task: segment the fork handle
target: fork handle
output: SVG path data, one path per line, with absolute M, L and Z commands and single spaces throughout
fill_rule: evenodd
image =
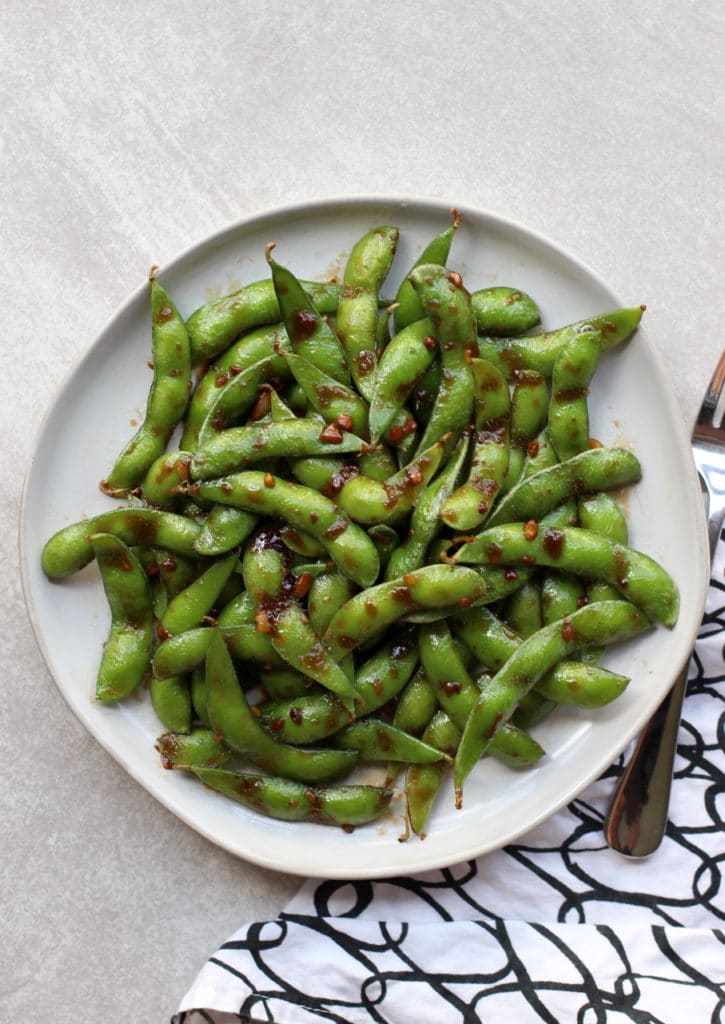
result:
M 677 678 L 670 692 L 650 719 L 640 736 L 627 767 L 620 779 L 605 822 L 604 832 L 607 843 L 613 850 L 630 857 L 646 857 L 659 847 L 667 824 L 670 793 L 679 726 L 688 677 L 689 659 Z

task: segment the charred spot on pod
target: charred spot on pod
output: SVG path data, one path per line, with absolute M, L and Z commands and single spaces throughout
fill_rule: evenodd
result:
M 300 708 L 296 707 L 292 707 L 289 712 L 289 717 L 293 724 L 298 726 L 302 724 L 303 720 L 303 714 Z
M 486 555 L 490 564 L 495 565 L 500 564 L 501 558 L 503 551 L 502 545 L 496 542 L 491 542 L 486 547 Z
M 318 321 L 314 314 L 307 310 L 302 308 L 293 310 L 290 320 L 290 330 L 291 340 L 297 342 L 308 339 L 315 331 L 318 325 Z
M 164 305 L 159 310 L 156 316 L 156 324 L 160 326 L 172 319 L 173 319 L 174 313 L 172 309 L 169 305 Z
M 561 631 L 562 638 L 565 642 L 570 643 L 575 639 L 576 633 L 573 625 L 569 620 L 565 619 L 562 624 Z
M 355 359 L 360 376 L 366 376 L 370 374 L 375 367 L 375 357 L 373 351 L 365 349 L 356 355 Z
M 555 529 L 546 529 L 542 535 L 542 543 L 545 550 L 552 559 L 558 559 L 561 555 L 562 550 L 565 542 L 565 535 L 563 531 Z
M 273 549 L 285 555 L 287 554 L 287 549 L 281 531 L 275 523 L 271 522 L 267 522 L 260 527 L 255 533 L 251 542 L 251 552 L 258 553 L 266 550 Z
M 504 579 L 508 582 L 513 582 L 519 578 L 517 573 L 514 568 L 510 568 L 505 571 L 504 575 Z
M 340 516 L 333 524 L 324 531 L 323 536 L 325 540 L 331 541 L 335 539 L 347 529 L 348 522 Z
M 461 683 L 454 680 L 450 680 L 442 683 L 442 688 L 445 694 L 450 697 L 457 695 L 461 690 Z

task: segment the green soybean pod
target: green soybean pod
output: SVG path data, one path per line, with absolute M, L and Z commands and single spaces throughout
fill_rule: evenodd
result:
M 396 524 L 408 514 L 425 486 L 432 478 L 440 466 L 447 437 L 445 436 L 419 454 L 411 463 L 384 482 L 377 481 L 361 475 L 352 476 L 343 486 L 337 496 L 337 504 L 350 518 L 367 525 L 379 523 Z
M 434 764 L 420 765 L 411 765 L 406 772 L 405 788 L 408 820 L 412 831 L 423 838 L 428 821 L 437 795 L 444 780 L 450 769 L 450 763 L 444 760 Z M 431 720 L 423 735 L 424 742 L 437 749 L 450 758 L 455 756 L 462 733 L 445 712 L 438 710 Z
M 181 450 L 177 450 L 162 455 L 152 463 L 145 476 L 142 485 L 143 499 L 149 504 L 159 508 L 170 509 L 179 503 L 180 492 L 190 480 L 190 473 L 191 453 Z
M 227 429 L 213 436 L 190 457 L 186 464 L 187 471 L 193 480 L 212 479 L 219 478 L 237 470 L 248 468 L 254 463 L 280 457 L 291 458 L 337 454 L 358 454 L 366 444 L 362 439 L 349 432 L 344 432 L 334 440 L 326 440 L 324 428 L 314 421 L 306 419 L 292 419 L 279 422 L 260 423 Z
M 123 492 L 139 484 L 154 461 L 163 453 L 174 429 L 183 417 L 189 400 L 191 381 L 190 343 L 186 327 L 176 308 L 165 291 L 151 273 L 152 352 L 153 378 L 148 397 L 144 422 L 119 455 L 106 480 L 101 481 L 101 489 L 110 493 Z
M 497 286 L 479 290 L 472 294 L 471 300 L 478 330 L 481 334 L 499 337 L 517 337 L 540 323 L 540 312 L 534 300 L 522 290 L 504 286 Z
M 93 559 L 94 555 L 90 537 L 98 533 L 110 533 L 129 546 L 144 544 L 156 545 L 178 554 L 191 556 L 195 555 L 194 542 L 200 531 L 200 526 L 186 517 L 163 511 L 141 508 L 116 508 L 63 528 L 51 537 L 44 547 L 41 558 L 41 566 L 50 579 L 61 579 L 83 568 Z
M 252 533 L 258 522 L 257 517 L 246 511 L 219 504 L 213 504 L 194 544 L 197 554 L 204 557 L 213 557 L 225 554 L 239 547 Z
M 194 366 L 209 361 L 222 352 L 237 338 L 245 332 L 258 327 L 279 322 L 281 315 L 272 280 L 266 279 L 246 286 L 232 294 L 205 304 L 192 313 L 187 322 Z M 339 285 L 315 282 L 302 281 L 301 285 L 320 313 L 335 313 L 342 290 Z
M 287 821 L 304 821 L 341 827 L 347 833 L 354 827 L 375 820 L 386 810 L 393 796 L 393 790 L 361 785 L 330 786 L 313 788 L 284 778 L 211 768 L 193 767 L 194 772 L 205 785 L 258 812 L 270 817 Z
M 332 737 L 334 741 L 341 749 L 356 749 L 363 761 L 383 762 L 394 761 L 412 764 L 430 764 L 450 760 L 447 756 L 435 748 L 388 723 L 370 718 L 366 718 L 347 725 Z
M 341 417 L 349 417 L 350 427 L 357 436 L 368 437 L 368 405 L 355 391 L 331 377 L 300 356 L 293 354 L 287 354 L 286 361 L 289 371 L 303 390 L 311 406 L 329 423 L 338 423 Z
M 337 611 L 356 593 L 357 589 L 351 581 L 340 572 L 326 572 L 317 577 L 312 583 L 308 594 L 307 605 L 307 611 L 313 630 L 319 635 L 323 635 Z
M 516 371 L 531 370 L 539 372 L 548 380 L 552 376 L 554 364 L 564 345 L 576 334 L 587 328 L 599 331 L 602 336 L 602 350 L 607 351 L 630 337 L 639 324 L 645 307 L 634 307 L 599 315 L 546 333 L 517 338 L 487 338 L 479 336 L 478 344 L 481 357 L 493 362 L 509 381 L 514 380 Z
M 163 734 L 157 738 L 155 746 L 161 756 L 162 763 L 165 768 L 217 767 L 225 763 L 230 759 L 232 752 L 223 742 L 219 740 L 210 728 L 196 728 L 187 735 L 170 732 Z
M 360 527 L 352 523 L 333 502 L 309 488 L 261 472 L 249 471 L 235 474 L 218 481 L 200 484 L 200 494 L 213 501 L 242 508 L 257 514 L 282 518 L 298 529 L 309 533 L 320 541 L 343 573 L 362 587 L 370 586 L 379 574 L 379 560 L 374 544 Z
M 395 300 L 394 321 L 396 335 L 424 315 L 421 303 L 412 285 L 406 276 L 399 287 Z M 437 264 L 443 266 L 447 263 L 453 237 L 460 224 L 461 216 L 457 209 L 452 209 L 453 221 L 451 225 L 442 232 L 433 238 L 423 250 L 411 269 L 424 264 Z
M 431 414 L 415 453 L 423 451 L 449 432 L 455 439 L 470 422 L 474 401 L 474 381 L 468 360 L 477 353 L 476 326 L 470 303 L 470 294 L 465 290 L 460 274 L 435 265 L 421 265 L 412 272 L 409 278 L 434 327 L 434 334 L 439 347 L 442 371 L 440 387 Z
M 165 728 L 172 732 L 180 734 L 187 734 L 191 731 L 192 717 L 192 702 L 189 679 L 185 676 L 174 676 L 165 678 L 152 677 L 150 684 L 150 696 L 152 705 L 159 720 Z
M 219 632 L 214 630 L 207 650 L 206 665 L 208 695 L 207 702 L 209 716 L 215 733 L 221 736 L 231 748 L 247 756 L 257 765 L 270 773 L 305 782 L 329 781 L 338 779 L 352 770 L 358 759 L 357 752 L 328 749 L 322 750 L 301 749 L 277 742 L 270 737 L 253 714 L 241 688 L 228 652 Z
M 358 391 L 367 401 L 371 400 L 377 361 L 376 348 L 379 292 L 392 263 L 398 240 L 398 229 L 388 224 L 372 229 L 356 242 L 351 251 L 344 270 L 342 295 L 337 310 L 336 331 L 345 352 L 349 369 Z
M 447 500 L 454 490 L 462 473 L 469 447 L 469 438 L 465 436 L 460 439 L 448 464 L 438 476 L 429 483 L 414 505 L 410 522 L 410 528 L 406 537 L 392 553 L 385 569 L 385 579 L 389 580 L 401 577 L 417 569 L 424 564 L 427 549 L 443 527 L 441 514 Z
M 535 536 L 526 523 L 513 523 L 487 529 L 472 543 L 464 546 L 455 557 L 454 561 L 479 563 L 493 560 L 497 564 L 535 564 L 566 570 L 585 577 L 601 580 L 615 586 L 621 595 L 634 603 L 652 619 L 670 627 L 676 622 L 679 608 L 679 596 L 677 586 L 667 572 L 652 558 L 631 548 L 616 544 L 592 532 L 575 527 L 538 529 Z
M 471 367 L 475 388 L 475 424 L 473 448 L 467 480 L 444 502 L 441 513 L 445 522 L 454 529 L 465 531 L 472 530 L 485 520 L 501 488 L 509 470 L 510 449 L 509 438 L 510 400 L 508 385 L 496 367 L 484 360 L 471 359 Z
M 634 636 L 651 625 L 645 616 L 628 602 L 614 601 L 587 605 L 562 622 L 558 622 L 544 628 L 524 642 L 495 676 L 484 683 L 478 701 L 467 718 L 455 761 L 454 772 L 457 806 L 461 807 L 463 783 L 479 758 L 493 742 L 498 731 L 510 718 L 521 699 L 547 671 L 574 651 L 593 644 L 608 643 Z
M 589 330 L 575 335 L 563 348 L 554 365 L 552 376 L 551 399 L 548 414 L 549 438 L 561 462 L 589 449 L 589 420 L 587 400 L 588 387 L 598 363 L 601 350 L 601 333 Z
M 116 702 L 126 697 L 137 688 L 149 670 L 153 643 L 153 607 L 151 593 L 146 573 L 137 559 L 123 542 L 109 534 L 93 534 L 89 541 L 96 558 L 111 612 L 111 628 L 103 649 L 96 684 L 96 698 L 105 703 Z
M 463 729 L 471 710 L 475 706 L 479 696 L 479 688 L 467 671 L 457 652 L 447 625 L 441 621 L 422 627 L 419 631 L 419 651 L 421 662 L 442 710 L 446 712 L 459 728 Z M 528 763 L 535 763 L 544 753 L 538 743 L 512 726 L 507 726 L 491 746 L 491 753 L 510 765 L 513 760 L 516 767 Z M 513 736 L 514 758 L 510 757 L 509 742 Z
M 276 354 L 261 359 L 233 377 L 218 390 L 196 435 L 195 447 L 198 447 L 251 411 L 258 396 L 260 386 L 274 379 L 289 380 L 290 372 L 286 361 L 282 355 Z
M 161 620 L 161 625 L 167 635 L 176 635 L 198 626 L 203 618 L 212 609 L 239 560 L 236 552 L 221 561 L 213 563 L 191 584 L 171 600 Z
M 501 500 L 487 522 L 487 526 L 532 519 L 539 521 L 548 513 L 555 509 L 568 499 L 583 493 L 603 491 L 638 481 L 641 477 L 641 468 L 638 460 L 634 454 L 625 449 L 611 448 L 595 448 L 537 473 L 523 480 Z
M 260 706 L 260 720 L 275 738 L 297 744 L 313 743 L 330 736 L 350 722 L 350 714 L 339 699 L 330 693 L 319 692 L 283 701 L 270 701 Z M 382 645 L 355 673 L 355 715 L 361 717 L 384 706 L 402 690 L 412 675 L 418 663 L 417 645 L 408 630 L 397 638 Z
M 432 336 L 433 326 L 429 318 L 421 318 L 410 324 L 395 335 L 383 352 L 377 367 L 374 386 L 371 398 L 369 416 L 371 441 L 375 444 L 394 423 L 410 395 L 433 361 L 438 348 Z M 410 282 L 404 282 L 412 289 Z
M 344 353 L 336 335 L 292 272 L 278 264 L 270 255 L 276 244 L 270 242 L 266 248 L 266 258 L 271 270 L 275 292 L 281 313 L 293 350 L 334 379 L 347 384 L 350 380 Z
M 183 450 L 194 451 L 197 447 L 199 433 L 221 389 L 233 379 L 263 360 L 275 357 L 281 362 L 280 352 L 292 348 L 283 324 L 273 324 L 252 332 L 235 342 L 204 374 L 196 385 L 187 410 L 180 446 Z
M 421 666 L 409 681 L 401 693 L 394 713 L 393 724 L 413 736 L 422 736 L 439 708 L 435 692 L 428 679 L 424 670 Z
M 340 658 L 400 620 L 414 621 L 412 617 L 419 612 L 435 611 L 438 617 L 447 615 L 463 607 L 470 607 L 475 601 L 492 602 L 505 596 L 520 583 L 518 578 L 524 575 L 490 567 L 479 573 L 460 573 L 464 566 L 444 565 L 426 565 L 400 578 L 387 581 L 354 596 L 336 613 L 323 638 L 335 658 Z
M 513 393 L 511 399 L 510 428 L 510 445 L 507 471 L 499 492 L 505 494 L 520 480 L 529 444 L 537 437 L 546 422 L 549 405 L 549 395 L 545 378 L 538 371 L 523 370 L 516 373 Z

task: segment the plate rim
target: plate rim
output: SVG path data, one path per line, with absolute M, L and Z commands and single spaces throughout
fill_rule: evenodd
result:
M 391 877 L 447 867 L 500 849 L 524 835 L 561 810 L 599 776 L 600 768 L 580 776 L 549 806 L 521 827 L 513 825 L 492 843 L 466 843 L 453 855 L 425 856 L 425 844 L 420 842 L 415 865 L 404 868 L 377 864 L 345 870 L 316 869 L 314 864 L 307 865 L 304 876 L 282 856 L 259 856 L 206 827 L 186 809 L 186 802 L 156 785 L 155 778 L 144 774 L 85 716 L 81 705 L 76 706 L 51 667 L 51 656 L 43 636 L 29 578 L 29 548 L 26 536 L 26 514 L 28 491 L 39 443 L 50 417 L 83 366 L 101 346 L 102 340 L 143 296 L 149 284 L 145 279 L 117 306 L 54 389 L 34 433 L 31 452 L 24 475 L 19 502 L 18 545 L 22 593 L 35 640 L 49 674 L 69 708 L 92 737 L 127 773 L 163 806 L 199 834 L 236 857 L 264 868 L 305 877 L 359 880 Z M 370 193 L 315 198 L 269 206 L 227 223 L 210 234 L 189 244 L 159 269 L 156 277 L 161 281 L 203 250 L 222 246 L 237 233 L 258 229 L 265 221 L 329 211 L 335 207 L 360 208 L 370 205 L 420 209 L 427 213 L 443 214 L 457 208 L 465 220 L 467 214 L 524 237 L 555 253 L 602 288 L 621 307 L 621 300 L 590 265 L 557 241 L 511 217 L 486 208 L 462 204 L 450 204 L 440 198 Z M 643 342 L 657 373 L 668 418 L 675 421 L 681 448 L 690 447 L 683 414 L 659 350 L 650 342 L 646 329 L 641 329 Z M 709 555 L 704 514 L 697 530 L 697 553 L 703 582 L 696 621 L 702 620 L 709 584 Z M 613 749 L 612 760 L 617 758 L 645 723 L 634 722 L 624 729 Z M 691 458 L 689 487 L 698 490 L 696 466 Z M 698 625 L 690 640 L 696 641 Z

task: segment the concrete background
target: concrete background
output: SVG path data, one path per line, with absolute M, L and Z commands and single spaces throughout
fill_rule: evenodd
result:
M 205 959 L 242 921 L 276 914 L 299 883 L 235 860 L 186 828 L 133 782 L 72 717 L 43 665 L 26 617 L 17 568 L 17 507 L 35 430 L 57 387 L 115 309 L 148 270 L 231 220 L 290 201 L 330 195 L 401 192 L 483 207 L 525 223 L 582 257 L 627 301 L 648 303 L 647 327 L 668 367 L 688 424 L 723 344 L 723 21 L 723 4 L 579 2 L 455 5 L 307 0 L 307 4 L 154 2 L 79 4 L 1 0 L 0 117 L 3 368 L 1 475 L 4 699 L 0 704 L 3 763 L 2 809 L 0 1019 L 16 1020 L 164 1022 Z

